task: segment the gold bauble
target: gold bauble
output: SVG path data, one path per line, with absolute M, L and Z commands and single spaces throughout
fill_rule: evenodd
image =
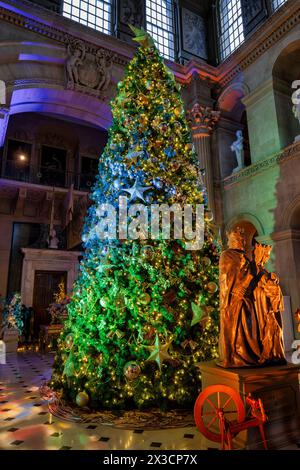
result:
M 202 262 L 205 266 L 209 266 L 211 265 L 211 261 L 210 258 L 209 258 L 205 256 L 205 257 L 202 258 Z
M 218 288 L 218 285 L 214 282 L 209 282 L 207 288 L 208 286 L 208 289 L 210 293 L 214 293 L 217 292 Z
M 131 381 L 131 380 L 135 380 L 140 374 L 141 372 L 141 368 L 137 363 L 133 362 L 128 362 L 124 367 L 124 374 L 127 379 Z
M 76 397 L 76 403 L 79 407 L 83 407 L 87 406 L 88 402 L 89 402 L 89 398 L 88 394 L 84 391 L 80 392 L 79 392 Z

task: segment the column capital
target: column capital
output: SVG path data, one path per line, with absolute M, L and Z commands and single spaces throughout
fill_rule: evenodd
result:
M 200 105 L 199 103 L 195 103 L 191 108 L 187 110 L 187 119 L 191 127 L 192 131 L 196 134 L 200 134 L 204 136 L 210 135 L 213 130 L 215 125 L 219 121 L 221 112 L 213 110 L 211 107 Z

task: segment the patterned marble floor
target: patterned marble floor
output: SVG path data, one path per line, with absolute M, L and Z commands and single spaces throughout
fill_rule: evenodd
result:
M 196 428 L 173 429 L 153 431 L 147 431 L 137 430 L 133 431 L 117 429 L 103 425 L 93 425 L 73 423 L 61 421 L 51 415 L 48 411 L 47 404 L 40 399 L 39 388 L 41 384 L 50 378 L 53 356 L 49 354 L 44 356 L 34 352 L 25 352 L 16 354 L 7 354 L 7 365 L 0 365 L 0 449 L 41 450 L 67 450 L 71 449 L 108 450 L 142 449 L 149 450 L 199 450 L 207 448 L 206 444 L 202 442 L 202 437 Z
M 114 428 L 110 426 L 72 423 L 59 420 L 48 412 L 47 404 L 40 398 L 39 391 L 40 385 L 50 378 L 53 359 L 52 354 L 42 355 L 28 351 L 16 354 L 7 354 L 7 365 L 0 365 L 0 449 L 41 450 L 140 450 L 203 450 L 208 448 L 218 448 L 218 444 L 214 444 L 206 441 L 195 427 L 180 429 L 174 429 L 151 431 L 137 430 L 133 431 Z M 299 450 L 299 446 L 295 445 L 286 449 Z

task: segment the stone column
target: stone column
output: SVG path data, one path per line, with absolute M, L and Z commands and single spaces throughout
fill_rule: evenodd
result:
M 212 213 L 214 217 L 215 214 L 213 172 L 211 144 L 211 135 L 215 125 L 218 121 L 220 117 L 220 112 L 212 110 L 213 109 L 207 106 L 202 106 L 198 103 L 195 103 L 191 109 L 187 111 L 187 118 L 191 127 L 193 140 L 198 157 L 199 158 L 200 168 L 205 170 L 204 180 L 207 192 L 208 202 L 208 208 Z
M 0 106 L 0 148 L 3 147 L 5 140 L 8 123 L 9 117 L 9 108 L 3 107 Z

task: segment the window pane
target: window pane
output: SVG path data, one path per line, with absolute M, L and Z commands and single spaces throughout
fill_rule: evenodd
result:
M 170 60 L 174 60 L 174 21 L 172 0 L 146 0 L 146 30 L 152 35 L 156 42 L 159 50 L 163 56 Z
M 227 58 L 235 49 L 237 49 L 244 40 L 244 32 L 242 16 L 241 4 L 241 0 L 220 0 L 219 5 L 220 31 L 220 53 L 222 61 Z
M 65 0 L 63 3 L 63 15 L 76 21 L 89 26 L 106 34 L 111 34 L 112 28 L 112 0 Z

